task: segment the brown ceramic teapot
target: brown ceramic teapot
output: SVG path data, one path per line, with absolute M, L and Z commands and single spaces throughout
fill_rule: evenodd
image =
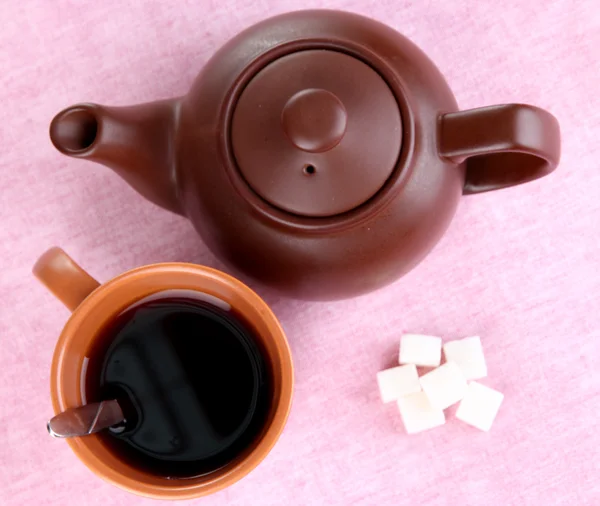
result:
M 278 16 L 251 27 L 230 41 L 207 63 L 186 97 L 130 107 L 107 107 L 91 104 L 74 105 L 55 116 L 49 131 L 53 143 L 62 153 L 108 165 L 151 202 L 189 218 L 210 248 L 221 259 L 260 282 L 300 299 L 335 299 L 365 293 L 396 280 L 422 260 L 444 233 L 462 196 L 524 183 L 550 173 L 558 164 L 560 149 L 559 125 L 553 116 L 540 108 L 519 104 L 501 105 L 459 112 L 454 96 L 437 68 L 414 44 L 389 27 L 358 15 L 333 11 L 304 11 Z

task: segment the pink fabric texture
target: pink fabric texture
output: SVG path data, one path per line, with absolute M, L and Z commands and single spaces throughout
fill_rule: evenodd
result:
M 293 350 L 297 380 L 292 413 L 282 438 L 264 462 L 246 478 L 226 490 L 196 502 L 205 506 L 276 505 L 600 505 L 600 265 L 600 125 L 599 88 L 600 8 L 596 0 L 415 1 L 367 0 L 214 0 L 148 1 L 4 0 L 0 3 L 0 259 L 0 505 L 149 505 L 158 503 L 125 493 L 99 480 L 77 460 L 65 443 L 48 437 L 44 423 L 50 415 L 49 370 L 54 344 L 69 314 L 29 273 L 34 260 L 49 246 L 60 245 L 101 281 L 131 268 L 158 261 L 189 261 L 223 268 L 184 220 L 152 206 L 106 168 L 59 155 L 48 140 L 48 122 L 61 108 L 80 101 L 124 105 L 182 95 L 213 52 L 242 29 L 273 14 L 309 7 L 339 8 L 371 16 L 394 27 L 418 44 L 443 71 L 462 109 L 508 102 L 526 102 L 546 108 L 559 117 L 563 138 L 563 160 L 554 175 L 522 187 L 464 198 L 450 230 L 431 255 L 404 279 L 371 295 L 335 303 L 310 303 L 288 300 L 256 286 L 284 324 Z M 378 396 L 375 372 L 394 364 L 401 332 L 441 335 L 446 339 L 481 334 L 490 376 L 482 382 L 506 394 L 491 433 L 481 433 L 450 416 L 446 426 L 415 436 L 404 435 L 395 405 L 382 405 Z

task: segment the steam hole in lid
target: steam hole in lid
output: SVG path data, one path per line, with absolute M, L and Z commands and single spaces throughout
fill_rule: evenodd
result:
M 81 107 L 67 110 L 66 110 L 53 121 L 50 134 L 53 141 L 57 148 L 63 151 L 70 152 L 78 152 L 83 151 L 91 146 L 94 142 L 96 138 L 98 130 L 98 122 L 95 116 L 90 110 Z
M 316 173 L 316 169 L 313 165 L 309 164 L 305 166 L 303 170 L 306 175 L 313 175 Z

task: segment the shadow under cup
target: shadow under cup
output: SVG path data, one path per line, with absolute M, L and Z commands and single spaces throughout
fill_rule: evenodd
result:
M 290 409 L 293 384 L 293 369 L 289 347 L 284 333 L 276 318 L 264 301 L 243 283 L 219 271 L 204 267 L 187 264 L 157 264 L 130 271 L 96 288 L 74 311 L 64 329 L 56 346 L 51 373 L 51 391 L 53 406 L 56 413 L 85 403 L 86 371 L 90 350 L 94 349 L 95 341 L 117 316 L 135 303 L 152 296 L 168 297 L 176 291 L 197 292 L 199 300 L 205 294 L 227 302 L 253 334 L 270 373 L 271 389 L 271 402 L 263 425 L 257 437 L 231 461 L 217 470 L 192 478 L 168 478 L 149 473 L 126 462 L 106 442 L 106 436 L 93 435 L 68 439 L 68 443 L 79 458 L 96 474 L 117 486 L 139 495 L 163 499 L 188 499 L 212 493 L 234 483 L 253 469 L 270 451 L 283 429 Z

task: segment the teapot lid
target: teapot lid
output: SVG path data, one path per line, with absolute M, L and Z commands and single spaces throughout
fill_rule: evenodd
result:
M 384 79 L 371 67 L 357 58 L 332 50 L 304 50 L 283 56 L 268 65 L 256 74 L 242 92 L 233 112 L 231 131 L 232 147 L 239 170 L 252 189 L 270 204 L 293 214 L 310 217 L 329 217 L 352 210 L 373 197 L 392 174 L 399 156 L 402 142 L 402 123 L 397 101 Z

